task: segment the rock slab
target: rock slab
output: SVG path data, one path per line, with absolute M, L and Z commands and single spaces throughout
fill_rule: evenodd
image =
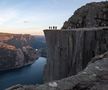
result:
M 48 57 L 47 64 L 45 70 L 45 81 L 51 81 L 60 79 L 73 75 L 77 74 L 78 72 L 83 70 L 91 59 L 92 58 L 107 51 L 108 49 L 108 27 L 102 27 L 98 28 L 86 28 L 63 30 L 56 30 L 50 31 L 52 30 L 46 30 L 44 31 L 48 47 Z

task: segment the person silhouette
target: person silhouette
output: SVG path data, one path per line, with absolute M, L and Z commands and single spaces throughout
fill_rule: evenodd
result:
M 53 29 L 55 29 L 55 26 L 53 26 Z
M 52 26 L 50 28 L 52 31 Z
M 57 26 L 55 26 L 56 31 L 57 30 Z

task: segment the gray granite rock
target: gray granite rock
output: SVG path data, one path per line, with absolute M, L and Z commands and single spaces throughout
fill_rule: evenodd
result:
M 57 80 L 73 75 L 77 74 L 79 71 L 83 70 L 91 59 L 92 58 L 107 51 L 108 49 L 108 27 L 102 27 L 98 28 L 82 28 L 76 29 L 58 30 L 44 30 L 48 47 L 48 57 L 47 64 L 45 70 L 45 81 L 50 81 Z
M 87 4 L 84 6 L 75 11 L 74 15 L 71 16 L 68 21 L 65 22 L 61 30 L 46 30 L 44 31 L 48 47 L 48 59 L 47 64 L 45 70 L 45 81 L 51 81 L 60 79 L 73 75 L 77 74 L 79 71 L 83 70 L 91 59 L 92 58 L 107 51 L 108 49 L 108 9 L 108 1 L 103 1 L 105 2 L 95 2 Z
M 84 6 L 83 6 L 77 10 L 75 11 L 74 15 L 70 17 L 68 21 L 65 22 L 62 28 L 63 29 L 76 28 L 91 27 L 107 26 L 108 26 L 108 1 L 104 2 L 106 1 L 102 2 L 97 2 L 89 3 Z

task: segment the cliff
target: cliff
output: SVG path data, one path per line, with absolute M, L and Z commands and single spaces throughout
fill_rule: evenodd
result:
M 31 40 L 32 36 L 28 35 L 13 34 L 1 33 L 0 34 L 0 71 L 12 69 L 23 67 L 23 66 L 31 64 L 38 58 L 38 55 L 35 49 L 32 48 L 29 44 L 29 40 Z
M 108 2 L 106 1 L 104 2 L 95 2 L 87 4 L 84 6 L 75 11 L 74 15 L 71 16 L 68 21 L 65 22 L 61 30 L 46 30 L 44 31 L 48 47 L 48 59 L 47 64 L 45 70 L 45 81 L 49 81 L 61 79 L 69 76 L 77 74 L 78 72 L 83 70 L 91 59 L 92 58 L 97 55 L 101 54 L 107 51 L 108 47 L 108 25 Z
M 107 51 L 108 49 L 108 27 L 101 27 L 99 28 L 85 28 L 61 30 L 46 30 L 44 31 L 48 47 L 48 55 L 47 64 L 45 70 L 45 81 L 50 81 L 57 80 L 73 75 L 77 74 L 78 72 L 83 70 L 87 65 L 90 60 L 95 56 L 103 53 Z

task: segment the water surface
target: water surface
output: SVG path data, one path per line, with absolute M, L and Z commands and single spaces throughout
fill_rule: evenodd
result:
M 43 82 L 43 70 L 46 63 L 46 58 L 41 57 L 37 60 L 31 65 L 18 69 L 8 71 L 2 72 L 0 72 L 0 90 L 4 90 L 4 89 L 16 84 L 21 84 L 25 85 L 34 84 L 42 84 Z

